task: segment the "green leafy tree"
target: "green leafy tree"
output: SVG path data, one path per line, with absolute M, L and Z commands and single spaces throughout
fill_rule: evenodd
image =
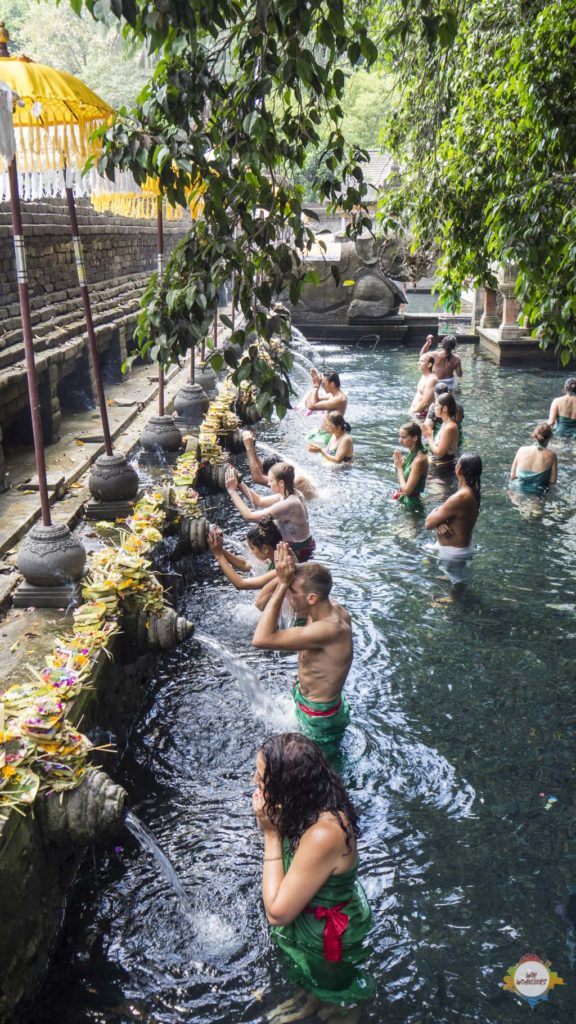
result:
M 563 0 L 551 4 L 540 0 L 480 0 L 455 11 L 444 5 L 435 9 L 416 0 L 409 3 L 391 2 L 380 21 L 386 67 L 397 75 L 402 99 L 400 107 L 386 127 L 386 141 L 402 167 L 402 184 L 382 197 L 381 210 L 384 227 L 412 234 L 415 246 L 439 250 L 439 282 L 442 298 L 456 308 L 464 283 L 494 284 L 494 265 L 508 260 L 519 266 L 518 293 L 529 326 L 544 346 L 553 344 L 566 362 L 576 351 L 576 295 L 574 269 L 576 249 L 576 64 L 574 57 L 576 22 L 573 4 Z
M 378 55 L 362 14 L 345 8 L 341 0 L 162 0 L 70 0 L 76 12 L 85 7 L 96 19 L 113 15 L 127 23 L 127 36 L 160 57 L 156 72 L 136 106 L 105 132 L 101 171 L 112 175 L 116 168 L 130 168 L 140 183 L 149 175 L 157 177 L 170 202 L 186 204 L 189 185 L 203 183 L 204 212 L 172 254 L 162 278 L 154 278 L 146 294 L 139 329 L 140 349 L 165 364 L 178 359 L 207 335 L 220 286 L 234 274 L 234 299 L 245 320 L 232 339 L 246 350 L 239 363 L 233 351 L 225 352 L 226 361 L 261 390 L 261 412 L 267 417 L 275 407 L 281 415 L 290 401 L 286 366 L 278 365 L 273 376 L 252 343 L 253 334 L 267 341 L 281 328 L 282 320 L 265 312 L 284 288 L 294 303 L 306 278 L 302 255 L 313 234 L 303 223 L 303 189 L 293 183 L 293 167 L 302 168 L 310 151 L 321 149 L 315 187 L 321 198 L 350 210 L 361 207 L 366 192 L 361 165 L 367 154 L 359 147 L 347 147 L 341 126 L 346 78 L 342 65 L 372 64 Z M 353 231 L 371 223 L 362 213 L 356 217 Z M 211 360 L 217 366 L 223 355 L 215 353 Z
M 12 52 L 22 51 L 35 60 L 75 74 L 114 108 L 133 103 L 148 80 L 153 69 L 150 60 L 141 50 L 137 53 L 125 47 L 118 24 L 114 26 L 97 25 L 89 15 L 79 17 L 68 7 L 58 7 L 55 0 L 39 3 L 28 0 L 7 0 L 12 6 L 12 12 L 6 16 L 6 22 L 13 38 Z

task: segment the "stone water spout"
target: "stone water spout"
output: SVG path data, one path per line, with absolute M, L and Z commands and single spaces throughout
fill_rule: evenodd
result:
M 43 829 L 47 837 L 54 842 L 78 845 L 85 845 L 108 838 L 118 832 L 123 825 L 127 807 L 128 795 L 126 791 L 112 780 L 104 771 L 97 769 L 90 769 L 86 773 L 79 787 L 61 794 L 42 795 L 37 801 L 35 807 Z
M 126 616 L 124 624 L 127 637 L 135 644 L 137 650 L 141 651 L 146 649 L 151 651 L 170 650 L 193 634 L 195 624 L 178 614 L 174 609 L 167 607 L 161 614 L 139 611 L 135 615 Z

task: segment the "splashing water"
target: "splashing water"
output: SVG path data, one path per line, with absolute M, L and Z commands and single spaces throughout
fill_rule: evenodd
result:
M 199 631 L 195 631 L 195 638 L 200 644 L 212 651 L 230 673 L 236 682 L 241 693 L 246 698 L 252 709 L 259 717 L 268 722 L 276 722 L 280 711 L 282 723 L 286 716 L 284 708 L 279 707 L 278 699 L 267 691 L 262 681 L 255 671 L 248 666 L 245 661 L 236 657 L 229 648 L 213 638 Z
M 129 831 L 137 840 L 141 847 L 149 852 L 154 859 L 160 872 L 176 894 L 181 911 L 188 924 L 193 924 L 193 916 L 192 909 L 182 885 L 170 860 L 158 844 L 153 834 L 133 812 L 129 811 L 125 817 L 124 822 Z

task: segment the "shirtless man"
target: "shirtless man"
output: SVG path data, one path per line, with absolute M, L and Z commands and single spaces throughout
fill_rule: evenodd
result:
M 456 384 L 456 377 L 462 377 L 463 372 L 460 358 L 453 353 L 457 343 L 455 335 L 446 335 L 443 339 L 438 350 L 432 353 L 434 360 L 434 372 L 439 382 L 445 383 L 452 389 Z M 420 355 L 427 354 L 434 341 L 433 335 L 428 335 L 424 345 L 421 350 Z
M 458 482 L 458 490 L 441 505 L 427 516 L 425 523 L 426 529 L 437 529 L 437 550 L 440 560 L 469 560 L 473 557 L 474 549 L 472 533 L 478 517 L 480 505 L 480 482 L 482 471 L 482 461 L 479 455 L 465 454 L 456 463 L 455 472 Z
M 329 570 L 319 563 L 296 564 L 288 545 L 280 542 L 275 551 L 275 566 L 278 579 L 275 592 L 270 599 L 254 633 L 253 646 L 262 649 L 298 652 L 298 676 L 293 692 L 297 717 L 305 734 L 314 739 L 326 753 L 336 748 L 350 718 L 349 708 L 342 691 L 353 657 L 351 621 L 349 613 L 329 598 L 333 580 Z M 287 596 L 298 619 L 306 624 L 279 631 L 278 621 L 283 600 Z
M 254 434 L 250 431 L 243 431 L 242 435 L 252 478 L 255 483 L 269 486 L 268 472 L 273 465 L 285 461 L 280 456 L 272 455 L 261 460 L 256 451 Z M 304 496 L 308 500 L 318 498 L 318 492 L 309 476 L 301 470 L 301 468 L 295 465 L 295 486 Z
M 409 411 L 420 419 L 425 419 L 430 405 L 434 397 L 434 388 L 438 381 L 437 375 L 433 372 L 435 363 L 434 356 L 430 354 L 425 353 L 420 355 L 419 360 L 419 365 L 422 375 L 418 383 L 415 395 Z
M 315 368 L 311 371 L 312 385 L 312 390 L 308 392 L 304 400 L 307 409 L 311 411 L 336 411 L 344 415 L 347 407 L 348 398 L 345 392 L 341 390 L 339 374 L 335 371 L 327 371 L 322 376 Z M 324 390 L 328 397 L 320 399 L 319 394 L 320 387 Z

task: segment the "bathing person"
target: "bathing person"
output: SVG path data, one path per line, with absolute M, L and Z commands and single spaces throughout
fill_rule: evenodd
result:
M 351 621 L 349 613 L 329 598 L 333 580 L 328 569 L 319 563 L 297 564 L 287 544 L 281 543 L 276 547 L 275 564 L 278 578 L 275 591 L 268 603 L 256 628 L 252 642 L 256 648 L 298 652 L 298 675 L 293 691 L 297 717 L 304 732 L 320 744 L 327 754 L 335 753 L 349 719 L 349 708 L 342 691 L 353 657 Z M 303 625 L 279 631 L 278 621 L 282 604 L 286 595 L 298 619 L 305 621 Z
M 429 421 L 433 429 L 433 437 L 436 437 L 442 425 L 442 417 L 436 417 L 435 408 L 436 398 L 443 394 L 447 394 L 451 391 L 445 383 L 437 383 L 434 388 L 434 399 L 429 406 L 425 422 Z M 458 425 L 459 437 L 459 446 L 462 442 L 463 435 L 462 428 L 462 424 L 464 417 L 464 409 L 462 404 L 459 400 L 455 398 L 456 408 L 456 421 Z
M 225 480 L 229 496 L 244 519 L 250 522 L 260 522 L 271 513 L 277 524 L 283 539 L 289 543 L 296 555 L 298 561 L 306 561 L 312 556 L 316 545 L 310 533 L 307 507 L 303 495 L 295 489 L 294 476 L 294 467 L 287 463 L 280 463 L 272 466 L 268 475 L 269 485 L 273 493 L 269 496 L 262 497 L 243 483 L 239 485 L 235 470 L 231 467 L 227 468 Z M 252 509 L 243 501 L 238 492 L 239 486 L 246 497 L 250 499 L 256 507 Z
M 570 438 L 576 438 L 576 377 L 569 377 L 564 384 L 564 389 L 565 394 L 554 399 L 551 405 L 548 424 L 555 427 L 554 433 L 558 436 L 562 436 Z
M 424 354 L 419 356 L 419 366 L 422 374 L 418 383 L 415 394 L 409 412 L 421 419 L 425 418 L 431 402 L 434 396 L 434 388 L 438 381 L 434 371 L 434 358 L 432 354 Z
M 397 499 L 402 506 L 411 511 L 421 511 L 423 507 L 421 496 L 424 490 L 427 475 L 429 466 L 427 457 L 422 445 L 422 431 L 420 425 L 411 421 L 401 426 L 399 432 L 399 439 L 402 446 L 408 449 L 408 454 L 405 458 L 399 449 L 394 449 L 393 458 L 400 489 L 394 492 L 393 498 Z
M 463 372 L 460 358 L 454 352 L 457 342 L 455 335 L 451 334 L 445 336 L 440 344 L 440 348 L 433 353 L 434 361 L 434 372 L 439 382 L 446 383 L 450 390 L 456 386 L 456 377 L 462 377 Z M 434 340 L 432 335 L 428 335 L 420 354 L 427 354 Z
M 477 454 L 463 454 L 457 463 L 455 469 L 459 490 L 426 517 L 425 524 L 426 529 L 437 529 L 437 549 L 440 559 L 450 560 L 455 559 L 468 560 L 472 558 L 474 549 L 472 533 L 478 517 L 480 505 L 480 482 L 482 470 L 482 460 Z
M 227 579 L 239 590 L 262 590 L 266 585 L 276 581 L 276 573 L 274 563 L 274 552 L 282 537 L 271 515 L 267 515 L 258 523 L 251 527 L 247 534 L 247 546 L 262 568 L 261 575 L 243 577 L 238 570 L 248 573 L 252 572 L 252 566 L 249 561 L 224 548 L 223 532 L 217 527 L 210 530 L 208 537 L 208 544 L 211 553 L 220 566 Z M 268 587 L 268 597 L 271 591 Z
M 422 427 L 422 432 L 426 439 L 430 452 L 430 464 L 434 471 L 434 475 L 441 479 L 448 479 L 453 476 L 459 439 L 459 430 L 456 420 L 457 408 L 454 396 L 449 392 L 437 398 L 435 402 L 435 417 L 441 420 L 440 428 L 435 437 L 433 428 L 429 420 L 425 421 Z
M 332 770 L 318 746 L 310 739 L 295 732 L 270 736 L 257 754 L 252 802 L 256 820 L 264 840 L 262 886 L 262 898 L 274 940 L 288 958 L 290 979 L 322 1002 L 348 1006 L 373 995 L 373 980 L 358 966 L 365 958 L 364 941 L 372 925 L 372 915 L 363 889 L 358 880 L 357 815 L 339 776 Z M 305 1016 L 312 1011 L 315 1000 L 308 1000 Z
M 557 454 L 548 450 L 548 444 L 553 435 L 552 427 L 547 422 L 540 422 L 532 432 L 533 444 L 520 447 L 516 453 L 510 472 L 510 478 L 522 492 L 530 494 L 543 494 L 549 486 L 557 481 Z
M 271 467 L 284 461 L 279 455 L 270 455 L 261 460 L 256 451 L 254 434 L 249 431 L 243 431 L 242 435 L 247 456 L 250 472 L 254 483 L 269 486 L 268 475 Z M 295 487 L 308 500 L 318 497 L 318 492 L 309 476 L 298 466 L 294 464 L 295 476 Z
M 341 388 L 339 373 L 334 370 L 328 370 L 322 375 L 314 368 L 311 372 L 312 388 L 305 398 L 306 408 L 312 411 L 338 411 L 343 415 L 346 410 L 348 398 Z M 319 392 L 321 387 L 326 394 L 327 398 L 319 398 Z
M 308 452 L 320 452 L 327 461 L 339 464 L 353 462 L 353 443 L 350 436 L 351 427 L 342 414 L 333 411 L 326 413 L 320 429 L 329 433 L 330 439 L 325 447 L 315 442 L 308 443 Z

